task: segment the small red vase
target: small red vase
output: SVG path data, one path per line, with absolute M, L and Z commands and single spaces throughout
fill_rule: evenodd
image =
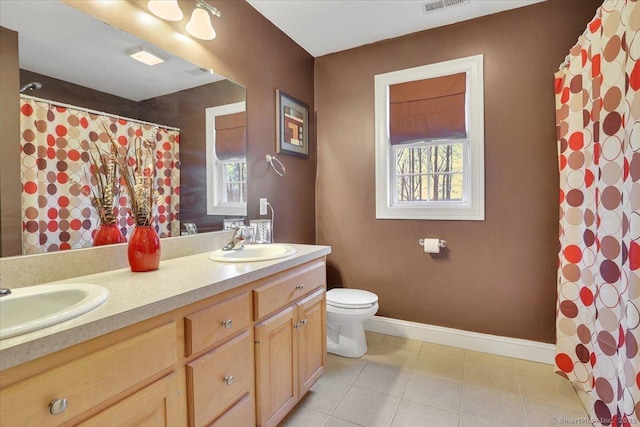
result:
M 160 256 L 161 252 L 160 247 L 160 239 L 153 226 L 136 226 L 129 240 L 128 249 L 128 259 L 132 272 L 142 272 L 156 270 L 159 268 Z
M 93 240 L 93 246 L 99 246 L 126 242 L 126 238 L 122 234 L 119 228 L 116 224 L 101 224 L 95 234 Z

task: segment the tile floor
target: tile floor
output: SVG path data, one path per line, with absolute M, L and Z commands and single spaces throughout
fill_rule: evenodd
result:
M 484 427 L 506 426 L 525 427 L 550 426 L 568 424 L 588 425 L 584 421 L 587 415 L 569 382 L 554 373 L 552 366 L 538 363 L 390 336 L 367 332 L 368 353 L 360 359 L 350 359 L 329 354 L 326 371 L 305 397 L 282 423 L 279 427 L 351 427 L 355 426 L 376 427 L 417 427 L 421 426 Z

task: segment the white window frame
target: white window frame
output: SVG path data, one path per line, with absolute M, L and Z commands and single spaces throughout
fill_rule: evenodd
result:
M 205 109 L 206 128 L 206 167 L 207 189 L 207 215 L 226 215 L 247 216 L 247 203 L 228 203 L 224 201 L 224 191 L 223 174 L 226 161 L 219 160 L 216 155 L 215 146 L 216 139 L 215 120 L 217 116 L 232 114 L 245 111 L 246 109 L 246 101 L 212 107 Z
M 376 75 L 375 80 L 375 125 L 376 219 L 468 220 L 485 220 L 484 193 L 484 113 L 483 88 L 483 54 Z M 466 142 L 463 169 L 464 194 L 461 201 L 420 201 L 395 203 L 396 169 L 395 151 L 390 143 L 389 126 L 389 85 L 456 74 L 466 72 L 466 98 L 465 102 L 467 139 L 451 140 L 451 142 Z

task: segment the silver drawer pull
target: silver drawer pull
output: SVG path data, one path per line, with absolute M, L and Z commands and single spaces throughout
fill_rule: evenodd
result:
M 304 284 L 299 284 L 296 286 L 296 290 L 303 290 L 304 288 Z
M 227 319 L 222 322 L 222 326 L 226 329 L 230 329 L 231 328 L 233 324 L 231 319 Z
M 68 403 L 67 399 L 63 398 L 59 399 L 56 399 L 51 401 L 49 405 L 49 412 L 53 415 L 58 415 L 62 413 L 67 409 Z
M 296 329 L 300 329 L 302 325 L 301 322 L 296 322 L 293 327 Z
M 234 377 L 231 375 L 227 376 L 223 380 L 225 384 L 229 386 L 229 385 L 233 384 L 234 380 Z
M 303 319 L 299 322 L 303 325 L 301 326 L 306 326 L 307 322 L 307 321 L 306 317 L 305 319 Z

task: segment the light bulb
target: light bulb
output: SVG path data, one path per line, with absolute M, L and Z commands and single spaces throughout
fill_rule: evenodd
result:
M 194 10 L 189 21 L 186 26 L 186 30 L 194 37 L 205 40 L 211 40 L 216 37 L 216 33 L 211 23 L 209 12 L 198 5 Z
M 176 0 L 149 0 L 147 5 L 149 10 L 155 15 L 163 19 L 171 21 L 179 21 L 183 19 L 183 13 L 180 8 Z

